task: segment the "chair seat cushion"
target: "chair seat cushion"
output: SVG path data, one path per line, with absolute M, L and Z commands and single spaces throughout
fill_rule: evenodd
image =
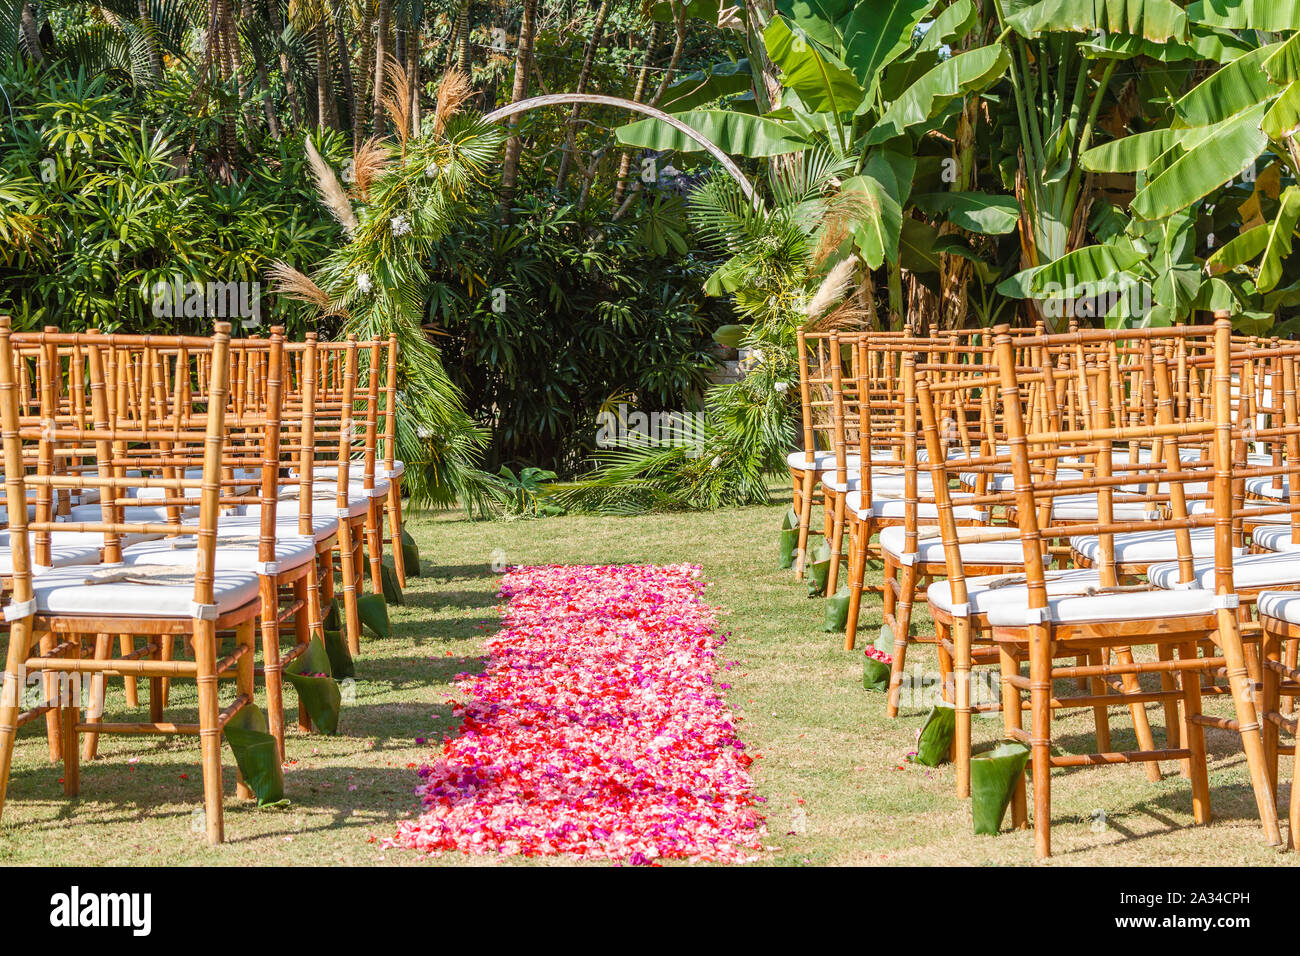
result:
M 96 573 L 110 573 L 115 569 L 103 566 L 55 568 L 34 578 L 33 589 L 38 611 L 47 614 L 164 618 L 191 618 L 194 587 L 191 573 L 181 568 L 175 582 L 170 578 L 162 583 L 138 583 L 131 581 L 116 581 L 87 585 Z M 214 603 L 223 615 L 258 599 L 258 576 L 251 572 L 218 569 L 214 575 Z M 187 584 L 181 576 L 189 578 Z
M 1266 591 L 1259 594 L 1257 601 L 1257 609 L 1260 617 L 1267 617 L 1293 624 L 1300 623 L 1300 592 L 1294 591 Z
M 100 563 L 100 547 L 91 542 L 71 543 L 61 539 L 59 535 L 52 533 L 48 565 L 36 565 L 35 533 L 28 533 L 30 570 L 34 573 L 42 573 L 50 568 L 94 564 Z M 10 545 L 10 532 L 0 532 L 0 575 L 8 576 L 13 574 L 13 557 Z
M 168 508 L 164 505 L 132 505 L 121 508 L 123 523 L 167 523 L 169 519 L 167 514 Z M 103 513 L 100 505 L 79 505 L 71 508 L 68 516 L 62 516 L 58 519 L 74 523 L 99 523 L 103 521 Z M 199 510 L 197 506 L 188 506 L 178 509 L 182 520 L 192 519 L 198 516 Z
M 377 477 L 392 478 L 399 478 L 403 476 L 405 471 L 405 465 L 403 461 L 395 459 L 390 470 L 383 462 L 378 463 L 376 473 Z
M 989 493 L 1009 492 L 1014 490 L 1014 476 L 1009 473 L 988 474 L 987 489 Z M 1072 469 L 1059 468 L 1055 477 L 1057 481 L 1068 481 L 1079 480 L 1084 477 L 1084 472 Z M 968 472 L 959 474 L 959 480 L 962 485 L 974 489 L 981 474 L 974 472 Z
M 1234 585 L 1239 588 L 1254 589 L 1300 583 L 1300 554 L 1296 553 L 1238 554 L 1233 560 Z M 1185 589 L 1190 587 L 1213 590 L 1215 586 L 1215 560 L 1194 561 L 1192 581 L 1188 584 L 1178 584 L 1181 576 L 1178 563 L 1174 562 L 1152 566 L 1147 569 L 1147 578 L 1153 586 L 1169 589 Z
M 1286 500 L 1289 496 L 1289 475 L 1282 475 L 1280 486 L 1276 489 L 1273 485 L 1275 476 L 1269 476 L 1249 477 L 1244 479 L 1245 495 L 1278 500 Z
M 1078 624 L 1130 620 L 1153 620 L 1208 615 L 1215 611 L 1215 596 L 1212 591 L 1200 590 L 1179 591 L 1161 590 L 1137 590 L 1095 594 L 1064 594 L 1048 597 L 1048 614 L 1051 621 L 1061 624 Z M 988 621 L 992 626 L 1021 627 L 1025 625 L 1028 612 L 1028 589 L 1023 589 L 1021 600 L 992 605 L 988 611 Z
M 256 489 L 261 476 L 261 469 L 251 469 L 237 468 L 232 470 L 231 478 L 245 483 L 237 485 L 222 485 L 221 494 L 226 495 L 238 495 L 247 494 Z M 129 493 L 135 497 L 144 500 L 177 497 L 177 489 L 150 487 L 131 488 Z M 202 488 L 181 488 L 184 497 L 194 499 L 201 498 Z M 186 479 L 200 479 L 204 476 L 201 468 L 187 468 L 184 475 Z
M 966 579 L 967 601 L 973 614 L 986 614 L 991 607 L 1004 603 L 1018 603 L 1026 606 L 1028 590 L 1022 575 L 1002 574 Z M 1072 593 L 1099 586 L 1099 572 L 1092 569 L 1049 570 L 1045 574 L 1048 593 Z M 954 606 L 949 579 L 945 579 L 931 584 L 927 590 L 927 597 L 932 606 L 951 614 Z
M 350 519 L 365 516 L 369 512 L 370 498 L 355 493 L 355 489 L 350 489 L 347 514 Z M 312 497 L 312 516 L 324 515 L 337 518 L 337 506 L 335 496 L 331 494 L 327 497 Z M 277 506 L 277 525 L 282 517 L 289 516 L 296 521 L 298 513 L 298 502 L 296 497 L 282 500 L 293 503 Z M 243 506 L 242 515 L 260 517 L 261 505 L 257 503 Z
M 195 548 L 198 538 L 186 536 L 134 545 L 123 552 L 123 563 L 129 565 L 166 565 L 195 570 L 197 554 Z M 219 535 L 214 553 L 215 567 L 219 570 L 251 571 L 256 573 L 260 564 L 258 543 L 250 536 L 239 537 L 239 544 L 231 540 L 233 536 L 227 535 L 224 541 Z M 275 562 L 281 572 L 292 570 L 315 559 L 315 538 L 294 536 L 277 536 L 275 552 Z
M 1113 535 L 1116 563 L 1128 565 L 1148 565 L 1178 560 L 1179 556 L 1175 530 L 1159 530 L 1146 532 L 1136 532 Z M 1212 558 L 1214 554 L 1214 529 L 1207 527 L 1189 529 L 1192 558 Z M 1100 539 L 1096 536 L 1077 536 L 1070 539 L 1071 546 L 1075 552 L 1094 564 L 1100 561 Z
M 1251 530 L 1252 542 L 1265 550 L 1275 552 L 1281 552 L 1300 551 L 1300 543 L 1292 542 L 1292 530 L 1289 523 L 1282 524 L 1258 525 Z
M 336 493 L 337 484 L 333 478 L 314 480 L 312 487 L 313 498 L 318 498 L 324 495 L 332 495 Z M 296 500 L 299 496 L 301 489 L 301 485 L 295 484 L 288 484 L 280 487 L 279 492 L 279 498 L 283 500 Z M 348 488 L 350 497 L 366 497 L 363 480 L 358 477 L 349 480 Z M 375 478 L 373 483 L 374 497 L 385 497 L 390 487 L 389 479 Z
M 1052 519 L 1057 520 L 1089 522 L 1099 521 L 1099 505 L 1098 496 L 1094 493 L 1057 495 L 1053 500 Z M 1157 507 L 1155 502 L 1125 500 L 1121 497 L 1113 496 L 1113 516 L 1116 521 L 1134 521 L 1147 520 Z
M 1019 566 L 1024 564 L 1023 549 L 1018 538 L 1004 541 L 958 543 L 962 564 Z M 940 535 L 940 529 L 936 526 L 923 526 L 917 528 L 916 560 L 925 563 L 943 564 L 945 560 L 945 553 Z M 893 526 L 882 529 L 879 537 L 881 549 L 895 557 L 900 557 L 905 553 L 906 541 L 906 528 L 902 526 Z M 984 527 L 958 527 L 959 542 L 963 536 L 988 531 Z M 1044 555 L 1045 560 L 1050 560 L 1050 555 Z
M 218 537 L 256 535 L 260 533 L 260 513 L 255 515 L 242 514 L 224 515 L 220 517 L 217 531 Z M 337 516 L 332 512 L 326 514 L 312 513 L 312 531 L 315 541 L 319 542 L 337 533 L 339 525 Z M 276 533 L 279 538 L 293 537 L 299 535 L 298 512 L 294 508 L 291 513 L 284 513 L 281 509 L 277 509 Z
M 805 451 L 797 450 L 787 454 L 787 463 L 790 468 L 797 470 L 833 471 L 836 467 L 835 453 L 831 450 L 818 450 L 814 452 L 813 462 L 808 462 Z M 860 464 L 860 457 L 855 454 L 848 454 L 846 458 L 846 467 L 856 469 Z
M 874 518 L 887 518 L 902 519 L 906 517 L 907 502 L 901 497 L 873 497 L 868 508 L 863 507 L 861 492 L 849 492 L 845 499 L 847 509 L 855 513 L 859 519 Z M 954 520 L 961 522 L 982 521 L 987 520 L 987 510 L 960 503 L 964 499 L 972 496 L 952 495 Z M 923 501 L 916 504 L 916 514 L 919 520 L 938 520 L 938 507 L 936 503 Z

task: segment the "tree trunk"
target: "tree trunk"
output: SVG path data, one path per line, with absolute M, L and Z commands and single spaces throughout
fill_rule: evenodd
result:
M 603 0 L 597 11 L 590 38 L 587 44 L 575 91 L 579 94 L 585 93 L 590 79 L 595 54 L 601 42 L 604 26 L 609 10 L 609 0 Z M 567 126 L 565 142 L 556 181 L 556 191 L 563 190 L 575 143 L 580 108 L 576 103 L 571 110 Z
M 24 43 L 29 58 L 39 66 L 44 64 L 44 57 L 39 38 L 39 25 L 35 15 L 35 11 L 30 3 L 24 3 L 21 10 L 20 27 Z
M 633 102 L 642 102 L 648 83 L 650 68 L 653 61 L 654 51 L 658 43 L 661 26 L 657 21 L 652 26 L 633 96 Z M 626 190 L 632 155 L 630 151 L 624 150 L 621 157 L 617 181 L 613 198 L 613 206 L 617 208 L 622 201 Z
M 348 128 L 354 125 L 355 95 L 353 77 L 350 58 L 348 54 L 348 44 L 341 16 L 335 16 L 334 22 L 336 46 L 338 51 L 343 88 L 343 100 L 348 110 L 348 127 L 343 127 L 341 115 L 339 125 L 340 129 Z
M 412 136 L 419 137 L 421 129 L 420 102 L 421 79 L 420 75 L 421 53 L 421 44 L 420 23 L 416 20 L 412 20 L 406 35 L 405 64 L 406 73 L 410 82 L 411 96 L 410 119 Z
M 537 0 L 524 0 L 524 5 L 517 52 L 511 102 L 518 102 L 527 97 L 536 22 L 536 10 Z M 502 210 L 508 213 L 516 187 L 522 150 L 522 141 L 517 132 L 518 126 L 517 118 L 511 118 L 510 123 L 510 136 L 507 141 L 502 174 L 500 201 Z
M 317 55 L 316 60 L 317 84 L 318 128 L 323 130 L 328 126 L 337 128 L 337 113 L 333 99 L 331 87 L 330 51 L 328 26 L 322 13 L 316 24 Z
M 290 110 L 295 126 L 301 128 L 303 124 L 303 107 L 297 85 L 293 79 L 289 60 L 286 53 L 280 52 L 278 57 L 281 72 L 285 85 L 286 96 L 290 105 Z M 278 46 L 283 32 L 283 20 L 280 13 L 279 0 L 267 0 L 268 18 Z
M 362 4 L 361 45 L 355 79 L 355 98 L 353 102 L 353 120 L 354 152 L 359 149 L 371 121 L 371 105 L 369 84 L 372 76 L 373 38 L 371 27 L 375 17 L 375 0 L 367 0 Z
M 457 15 L 457 30 L 458 46 L 457 69 L 468 78 L 472 79 L 472 66 L 470 42 L 469 38 L 470 32 L 469 14 L 470 10 L 470 0 L 462 0 Z
M 151 77 L 155 82 L 162 78 L 163 71 L 163 61 L 152 31 L 153 25 L 149 13 L 148 0 L 137 0 L 137 10 L 142 27 L 143 39 L 147 52 Z
M 378 0 L 378 27 L 375 46 L 374 75 L 371 111 L 375 127 L 379 127 L 383 114 L 382 101 L 385 91 L 385 78 L 386 62 L 391 50 L 390 40 L 391 24 L 391 0 Z

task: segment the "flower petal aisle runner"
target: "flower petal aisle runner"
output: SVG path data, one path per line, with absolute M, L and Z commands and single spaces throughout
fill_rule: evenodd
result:
M 641 864 L 664 858 L 734 862 L 752 861 L 765 833 L 748 770 L 751 761 L 734 731 L 730 710 L 714 686 L 715 653 L 724 640 L 716 635 L 713 609 L 703 602 L 699 567 L 679 566 L 532 567 L 511 569 L 503 578 L 502 596 L 508 600 L 502 629 L 485 644 L 490 657 L 485 671 L 459 684 L 472 700 L 455 708 L 463 726 L 432 763 L 420 768 L 424 811 L 418 819 L 401 822 L 394 845 L 436 853 L 449 850 L 531 856 L 563 854 Z

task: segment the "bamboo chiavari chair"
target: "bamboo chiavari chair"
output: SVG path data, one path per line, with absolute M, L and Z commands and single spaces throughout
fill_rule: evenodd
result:
M 57 346 L 70 343 L 85 353 L 93 428 L 87 429 L 57 422 L 53 388 L 47 385 L 40 419 L 24 414 L 15 387 L 15 356 L 8 320 L 0 317 L 0 412 L 3 430 L 6 492 L 11 517 L 12 592 L 4 613 L 10 627 L 7 661 L 0 711 L 0 809 L 7 789 L 17 727 L 52 710 L 60 717 L 65 794 L 79 792 L 78 734 L 87 730 L 133 734 L 196 734 L 201 744 L 207 837 L 213 844 L 224 840 L 220 747 L 223 725 L 254 699 L 255 620 L 260 606 L 256 574 L 218 569 L 215 562 L 226 408 L 230 379 L 229 324 L 219 323 L 212 339 L 73 335 L 36 338 L 53 370 L 62 368 Z M 180 414 L 110 423 L 108 375 L 117 347 L 128 344 L 170 346 L 212 371 L 203 410 L 188 405 Z M 151 680 L 150 719 L 134 723 L 81 723 L 79 685 L 83 674 L 122 674 Z M 33 572 L 27 531 L 37 533 L 72 531 L 103 534 L 103 565 L 66 567 Z M 46 496 L 55 487 L 100 489 L 99 521 L 28 521 L 18 506 L 26 500 L 28 484 Z M 123 564 L 122 535 L 196 536 L 194 571 Z M 198 477 L 123 476 L 117 473 L 144 448 L 165 462 L 176 449 L 192 450 L 202 448 L 202 474 Z M 23 449 L 34 442 L 38 461 L 49 463 L 59 442 L 94 443 L 99 475 L 57 475 L 42 467 L 30 474 Z M 125 496 L 131 486 L 162 489 L 169 508 L 191 507 L 190 489 L 199 489 L 196 521 L 136 520 Z M 199 720 L 191 725 L 165 721 L 158 685 L 164 677 L 197 680 Z M 82 654 L 84 640 L 119 633 L 148 636 L 148 644 L 116 658 L 87 658 Z M 21 710 L 22 677 L 29 671 L 60 675 L 59 696 Z M 161 636 L 188 638 L 194 660 L 164 659 Z M 219 702 L 218 679 L 231 676 L 235 679 L 235 697 L 223 708 Z M 233 651 L 218 658 L 218 632 L 234 631 Z M 83 383 L 73 379 L 68 388 L 80 391 Z M 51 648 L 44 639 L 51 634 L 58 642 Z M 250 795 L 241 780 L 240 796 Z

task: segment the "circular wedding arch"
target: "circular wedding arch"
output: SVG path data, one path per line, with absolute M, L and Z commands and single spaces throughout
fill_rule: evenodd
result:
M 661 121 L 682 133 L 697 143 L 714 158 L 740 187 L 747 200 L 753 202 L 755 198 L 753 186 L 730 157 L 719 147 L 707 138 L 675 117 L 654 107 L 618 97 L 595 94 L 559 93 L 527 98 L 502 107 L 484 116 L 486 122 L 498 122 L 511 116 L 537 108 L 555 105 L 604 105 L 627 109 Z

